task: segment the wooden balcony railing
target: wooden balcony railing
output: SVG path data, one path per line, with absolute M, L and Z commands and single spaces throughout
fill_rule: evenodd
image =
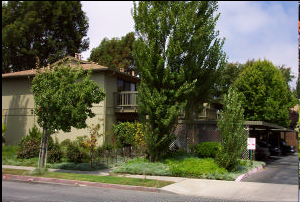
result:
M 217 120 L 219 118 L 218 115 L 217 110 L 209 108 L 204 108 L 200 114 L 199 114 L 197 118 L 201 120 L 201 119 L 210 120 Z
M 115 112 L 120 113 L 136 113 L 138 104 L 137 105 L 138 96 L 138 92 L 136 91 L 124 91 L 120 92 L 115 92 L 114 95 L 114 106 Z M 197 119 L 200 120 L 216 120 L 218 119 L 218 115 L 217 110 L 209 108 L 204 107 L 203 111 L 198 115 Z M 183 110 L 182 109 L 179 119 L 184 119 L 185 114 Z
M 121 92 L 115 92 L 114 95 L 114 107 L 116 112 L 137 112 L 137 104 L 138 92 L 136 91 L 123 91 Z
M 218 115 L 217 110 L 209 108 L 203 108 L 202 112 L 195 118 L 198 120 L 217 120 L 219 117 L 219 113 Z M 179 117 L 179 119 L 184 119 L 185 117 L 185 111 L 183 110 L 182 109 Z

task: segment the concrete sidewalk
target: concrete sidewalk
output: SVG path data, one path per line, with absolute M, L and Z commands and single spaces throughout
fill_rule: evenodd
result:
M 216 180 L 196 179 L 178 177 L 156 176 L 146 176 L 147 179 L 155 179 L 175 182 L 175 183 L 159 189 L 151 188 L 142 188 L 131 186 L 122 186 L 106 185 L 106 187 L 117 188 L 121 188 L 133 190 L 162 192 L 169 192 L 177 194 L 190 195 L 211 198 L 241 201 L 268 201 L 273 202 L 277 201 L 284 202 L 282 201 L 291 202 L 298 202 L 298 195 L 299 189 L 297 185 L 278 184 L 246 182 L 240 182 Z M 75 171 L 71 170 L 49 169 L 52 172 L 61 172 L 76 173 L 96 175 L 109 175 L 110 169 L 98 171 Z M 2 165 L 2 168 L 23 169 L 32 170 L 36 169 L 34 167 L 12 166 Z M 145 175 L 127 175 L 118 175 L 118 176 L 142 178 L 145 178 Z M 64 183 L 64 180 L 60 180 L 59 183 Z M 65 181 L 66 184 L 71 183 L 66 180 Z M 90 185 L 82 182 L 86 186 Z M 103 186 L 103 183 L 97 183 Z
M 243 182 L 226 181 L 218 180 L 191 179 L 190 179 L 188 179 L 162 188 L 160 189 L 180 194 L 189 195 L 193 195 L 205 197 L 231 200 L 244 201 L 268 201 L 273 202 L 277 201 L 284 202 L 282 201 L 291 202 L 298 202 L 298 186 L 294 185 L 272 184 L 263 183 Z

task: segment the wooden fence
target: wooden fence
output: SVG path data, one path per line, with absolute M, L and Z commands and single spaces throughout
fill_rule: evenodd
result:
M 124 163 L 129 160 L 139 157 L 145 157 L 145 153 L 146 153 L 145 147 L 125 147 L 123 148 L 119 148 L 107 150 L 104 150 L 97 152 L 96 156 L 95 161 L 97 164 L 104 164 L 108 165 L 113 164 L 117 164 Z

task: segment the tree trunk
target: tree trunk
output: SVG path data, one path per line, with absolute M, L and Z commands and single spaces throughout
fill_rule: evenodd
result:
M 42 168 L 44 168 L 46 164 L 47 158 L 47 149 L 48 145 L 49 133 L 48 135 L 47 130 L 43 129 L 42 140 L 40 151 L 39 158 L 40 156 L 39 161 L 39 166 Z
M 186 125 L 189 129 L 191 132 L 192 145 L 194 146 L 195 144 L 195 134 L 194 127 L 195 111 L 193 106 L 194 102 L 192 101 L 191 101 L 189 109 L 188 107 L 189 113 L 189 117 L 187 117 L 187 121 Z
M 91 164 L 91 170 L 93 167 L 93 154 L 94 153 L 90 152 Z

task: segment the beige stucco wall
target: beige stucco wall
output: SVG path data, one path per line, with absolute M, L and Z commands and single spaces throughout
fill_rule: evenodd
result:
M 105 110 L 105 129 L 107 133 L 108 137 L 110 134 L 109 134 L 110 132 L 113 124 L 116 124 L 116 116 L 114 110 L 114 92 L 117 92 L 117 78 L 114 76 L 110 74 L 107 74 L 105 77 L 105 82 L 106 96 L 106 100 L 105 105 L 106 103 Z M 109 137 L 108 140 L 110 139 Z
M 2 121 L 6 126 L 7 130 L 4 135 L 7 144 L 13 145 L 17 145 L 21 139 L 23 137 L 28 134 L 28 130 L 32 128 L 35 122 L 36 118 L 33 113 L 34 105 L 34 101 L 32 92 L 30 91 L 31 87 L 31 80 L 27 77 L 21 77 L 23 78 L 7 79 L 2 80 Z
M 34 106 L 34 100 L 33 95 L 31 91 L 31 82 L 32 78 L 30 79 L 27 77 L 18 77 L 10 79 L 2 79 L 2 123 L 5 123 L 7 130 L 4 135 L 7 145 L 17 145 L 22 138 L 27 135 L 29 130 L 36 124 L 36 117 L 33 112 Z M 106 112 L 105 107 L 106 99 L 98 104 L 94 104 L 92 110 L 96 116 L 87 120 L 87 125 L 89 126 L 100 123 L 101 127 L 100 129 L 100 133 L 105 133 L 106 123 Z M 58 133 L 52 135 L 53 138 L 57 137 L 59 142 L 63 141 L 63 140 L 68 138 L 74 140 L 79 136 L 89 135 L 89 129 L 78 129 L 72 128 L 71 132 L 58 131 Z M 101 89 L 105 89 L 105 75 L 102 73 L 96 73 L 91 76 L 91 79 L 95 81 L 99 85 Z M 103 141 L 103 138 L 100 138 L 98 142 L 101 145 Z M 109 100 L 113 99 L 109 96 Z M 110 95 L 110 93 L 106 94 Z M 111 86 L 112 84 L 108 85 Z

